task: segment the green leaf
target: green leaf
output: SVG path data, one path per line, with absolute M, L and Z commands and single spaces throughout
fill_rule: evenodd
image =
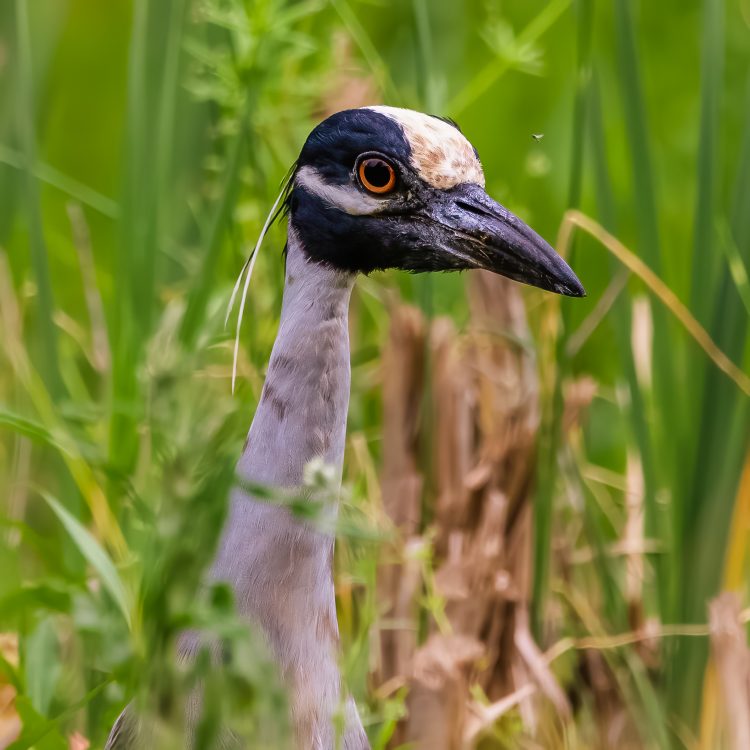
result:
M 37 712 L 28 696 L 18 695 L 15 701 L 15 705 L 22 722 L 22 729 L 20 737 L 8 747 L 8 750 L 28 750 L 33 747 L 37 750 L 67 750 L 68 745 L 54 722 L 46 718 Z
M 41 714 L 47 714 L 60 672 L 60 664 L 58 652 L 58 640 L 52 618 L 48 617 L 41 620 L 37 626 L 25 640 L 25 670 L 26 690 L 35 709 Z
M 742 301 L 748 316 L 750 316 L 750 283 L 748 279 L 748 272 L 737 245 L 732 236 L 730 228 L 726 223 L 722 223 L 719 228 L 720 246 L 724 252 L 731 276 L 737 289 L 739 296 Z
M 23 175 L 24 199 L 29 237 L 29 247 L 37 290 L 37 301 L 39 332 L 39 358 L 43 380 L 54 401 L 60 400 L 63 393 L 63 386 L 59 370 L 57 330 L 53 318 L 55 306 L 50 274 L 48 252 L 38 184 L 33 172 L 36 161 L 36 148 L 34 98 L 34 76 L 32 68 L 32 46 L 28 8 L 28 4 L 20 0 L 15 1 L 15 28 L 18 46 L 15 68 L 17 76 L 18 96 L 15 108 L 16 116 L 16 130 L 25 163 L 31 167 Z
M 115 601 L 130 628 L 131 623 L 130 610 L 127 592 L 114 564 L 99 543 L 85 527 L 63 507 L 60 502 L 46 492 L 41 492 L 42 496 L 56 515 L 81 553 L 98 574 L 104 586 Z
M 18 615 L 26 615 L 38 610 L 48 610 L 60 612 L 69 612 L 71 600 L 70 593 L 54 580 L 46 583 L 37 583 L 29 585 L 25 585 L 13 590 L 0 599 L 0 611 L 2 615 L 0 622 L 4 628 L 9 619 Z
M 6 427 L 16 433 L 29 438 L 36 442 L 48 444 L 61 452 L 66 453 L 66 452 L 59 442 L 47 428 L 40 423 L 17 414 L 0 405 L 0 427 Z
M 0 677 L 5 682 L 11 684 L 19 693 L 22 689 L 22 682 L 18 674 L 16 667 L 6 660 L 1 651 L 0 654 Z

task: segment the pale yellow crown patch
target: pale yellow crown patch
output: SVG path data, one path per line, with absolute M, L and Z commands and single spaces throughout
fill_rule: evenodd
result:
M 403 129 L 411 148 L 411 159 L 414 167 L 422 179 L 436 188 L 447 189 L 463 183 L 473 183 L 484 187 L 485 181 L 482 167 L 470 142 L 453 126 L 435 117 L 411 110 L 386 106 L 373 106 L 367 108 L 387 116 L 398 123 Z

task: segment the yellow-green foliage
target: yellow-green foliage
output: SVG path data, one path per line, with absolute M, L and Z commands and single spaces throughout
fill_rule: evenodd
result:
M 75 729 L 99 748 L 123 704 L 133 697 L 158 720 L 159 747 L 181 747 L 173 725 L 180 700 L 198 679 L 210 684 L 200 746 L 213 747 L 215 726 L 227 721 L 266 748 L 285 743 L 285 696 L 261 647 L 235 618 L 229 591 L 198 586 L 222 522 L 227 489 L 257 399 L 279 316 L 284 226 L 272 228 L 254 278 L 244 329 L 238 394 L 230 395 L 231 335 L 222 322 L 232 284 L 307 133 L 323 112 L 367 91 L 377 99 L 453 117 L 480 151 L 490 193 L 552 240 L 568 208 L 581 208 L 641 257 L 689 309 L 721 351 L 746 370 L 750 250 L 750 11 L 745 1 L 526 0 L 447 2 L 382 0 L 2 0 L 0 10 L 0 631 L 19 635 L 19 659 L 0 659 L 0 683 L 13 684 L 24 729 L 15 747 L 64 748 Z M 747 573 L 746 535 L 731 526 L 750 422 L 747 396 L 710 361 L 669 310 L 592 238 L 578 234 L 569 259 L 589 292 L 588 300 L 560 303 L 558 339 L 550 339 L 541 295 L 527 294 L 543 389 L 534 521 L 532 627 L 543 649 L 559 638 L 620 634 L 651 617 L 665 624 L 706 623 L 708 602 L 722 588 L 725 550 L 732 539 L 732 585 Z M 378 617 L 375 583 L 377 465 L 381 454 L 381 397 L 376 376 L 389 321 L 384 301 L 395 291 L 430 315 L 451 314 L 460 327 L 468 318 L 464 276 L 421 278 L 378 273 L 355 291 L 348 500 L 339 531 L 348 540 L 341 553 L 358 590 L 341 610 L 345 670 L 364 709 L 374 746 L 383 747 L 404 709 L 404 690 L 381 697 L 367 692 L 368 628 Z M 718 701 L 716 679 L 703 686 L 708 639 L 666 636 L 652 661 L 631 646 L 602 651 L 643 747 L 681 746 L 699 735 L 703 700 Z M 597 709 L 576 662 L 564 659 L 555 667 L 558 678 L 579 701 L 572 728 L 540 727 L 541 742 L 595 747 Z M 611 552 L 626 534 L 628 461 L 643 489 L 646 573 L 635 602 L 628 597 L 624 557 Z M 213 670 L 206 656 L 190 667 L 174 664 L 174 634 L 187 627 L 201 627 L 226 643 L 226 660 Z M 562 386 L 583 375 L 599 384 L 580 435 L 565 437 Z M 522 730 L 518 714 L 509 713 L 482 746 L 511 748 Z M 420 628 L 442 616 L 440 602 L 427 587 Z M 581 555 L 563 574 L 554 551 L 560 538 Z M 571 349 L 570 337 L 594 320 L 598 324 Z

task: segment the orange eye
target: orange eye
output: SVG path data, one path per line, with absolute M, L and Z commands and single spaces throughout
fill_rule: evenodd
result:
M 392 191 L 395 186 L 396 180 L 396 176 L 395 171 L 392 166 L 382 159 L 373 157 L 362 160 L 358 167 L 358 175 L 361 183 L 365 189 L 372 193 L 379 194 L 384 194 Z

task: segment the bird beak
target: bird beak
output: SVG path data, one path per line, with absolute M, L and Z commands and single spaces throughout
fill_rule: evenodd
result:
M 573 271 L 548 243 L 517 217 L 487 195 L 483 188 L 474 184 L 464 184 L 442 192 L 428 203 L 425 217 L 430 223 L 433 245 L 445 264 L 445 269 L 472 268 L 483 268 L 524 283 L 567 296 L 582 297 L 587 293 Z

